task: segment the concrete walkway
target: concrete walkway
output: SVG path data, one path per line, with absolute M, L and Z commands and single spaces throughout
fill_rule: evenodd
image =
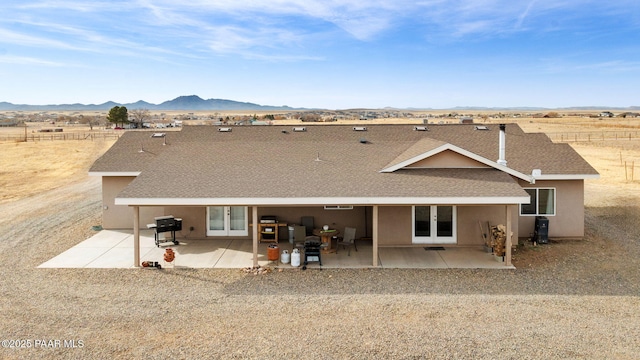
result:
M 244 268 L 253 266 L 253 246 L 251 240 L 181 240 L 178 246 L 170 242 L 162 243 L 160 247 L 155 246 L 153 231 L 141 230 L 140 247 L 141 261 L 157 261 L 164 267 L 203 268 Z M 42 268 L 133 268 L 133 231 L 102 230 L 92 237 L 38 266 Z M 485 252 L 480 248 L 447 248 L 443 250 L 426 250 L 422 247 L 380 247 L 378 253 L 378 268 L 470 268 L 515 269 L 506 265 L 491 254 Z M 373 248 L 370 241 L 356 242 L 358 251 L 352 249 L 349 257 L 346 250 L 338 249 L 338 253 L 322 254 L 322 268 L 371 268 L 373 261 Z M 267 256 L 268 243 L 259 243 L 258 260 L 259 265 L 286 268 L 291 268 L 290 264 L 268 261 Z M 177 256 L 172 263 L 165 263 L 162 258 L 166 248 L 172 248 Z M 293 245 L 281 241 L 278 245 L 279 254 L 286 249 L 291 253 Z M 308 268 L 319 268 L 319 262 L 309 262 Z

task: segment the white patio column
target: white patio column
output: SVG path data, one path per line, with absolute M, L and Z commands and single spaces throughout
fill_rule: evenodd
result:
M 512 213 L 510 204 L 505 206 L 506 212 L 506 226 L 505 257 L 505 266 L 511 266 L 512 250 L 512 238 L 511 234 L 512 230 Z
M 258 220 L 258 207 L 253 205 L 252 210 L 252 220 L 253 224 L 252 228 L 253 246 L 253 266 L 254 268 L 258 266 L 258 227 L 259 229 Z
M 373 256 L 373 260 L 372 262 L 374 267 L 378 267 L 378 229 L 379 213 L 379 209 L 378 205 L 373 205 L 372 218 L 372 236 Z
M 133 243 L 134 251 L 134 267 L 140 267 L 140 219 L 139 206 L 133 206 L 134 218 L 134 245 Z

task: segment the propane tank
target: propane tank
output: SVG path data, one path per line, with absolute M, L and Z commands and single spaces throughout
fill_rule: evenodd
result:
M 300 265 L 300 251 L 296 247 L 290 255 L 291 261 L 291 266 L 294 267 L 299 267 Z
M 288 250 L 284 249 L 281 255 L 281 262 L 284 264 L 286 264 L 290 262 L 290 255 L 288 251 Z

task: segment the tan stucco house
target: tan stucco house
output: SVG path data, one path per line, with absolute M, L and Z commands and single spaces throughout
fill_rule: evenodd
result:
M 549 238 L 579 238 L 584 236 L 584 180 L 598 178 L 598 173 L 568 145 L 554 143 L 544 134 L 523 132 L 517 124 L 498 125 L 448 124 L 444 125 L 381 125 L 233 126 L 186 126 L 179 131 L 156 132 L 128 131 L 90 168 L 90 174 L 102 177 L 103 207 L 103 227 L 107 229 L 134 229 L 134 242 L 139 252 L 139 231 L 156 217 L 170 214 L 182 218 L 182 227 L 192 238 L 213 239 L 233 238 L 253 241 L 254 262 L 257 266 L 258 224 L 261 216 L 272 215 L 289 224 L 300 223 L 301 216 L 312 216 L 318 225 L 329 224 L 334 228 L 356 227 L 359 236 L 371 239 L 374 251 L 372 262 L 376 267 L 378 247 L 441 245 L 446 246 L 483 246 L 482 236 L 478 224 L 505 224 L 514 244 L 533 233 L 535 216 L 546 216 L 549 223 Z M 510 265 L 511 247 L 507 246 L 506 263 Z M 135 253 L 134 265 L 139 266 L 139 253 Z

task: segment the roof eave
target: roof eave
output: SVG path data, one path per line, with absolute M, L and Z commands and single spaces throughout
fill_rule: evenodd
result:
M 601 175 L 597 174 L 549 174 L 545 175 L 539 175 L 534 177 L 534 180 L 580 180 L 599 179 Z
M 527 204 L 531 199 L 527 196 L 480 196 L 476 197 L 387 197 L 383 198 L 357 197 L 333 198 L 334 197 L 300 198 L 183 198 L 115 198 L 115 205 L 140 206 L 213 206 L 217 205 L 246 206 L 307 206 L 340 205 L 364 206 L 379 205 L 410 205 L 423 204 L 440 205 L 444 204 L 453 205 L 491 205 L 514 204 Z
M 90 176 L 94 176 L 105 177 L 109 176 L 116 177 L 120 176 L 121 177 L 129 177 L 133 176 L 136 177 L 140 175 L 142 173 L 139 171 L 122 172 L 114 171 L 89 171 L 88 174 Z

